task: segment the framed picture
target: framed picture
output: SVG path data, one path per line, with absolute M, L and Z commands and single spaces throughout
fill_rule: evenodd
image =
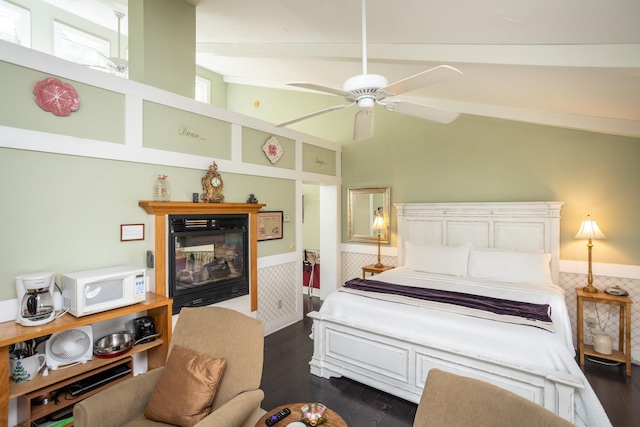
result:
M 257 213 L 258 217 L 258 234 L 257 241 L 280 239 L 283 239 L 283 211 L 262 211 Z
M 120 240 L 125 241 L 144 240 L 144 224 L 121 224 L 120 229 Z

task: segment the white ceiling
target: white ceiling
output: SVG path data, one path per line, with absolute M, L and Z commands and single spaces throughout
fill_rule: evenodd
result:
M 368 73 L 381 74 L 392 82 L 441 64 L 454 66 L 463 72 L 462 76 L 405 94 L 400 98 L 465 113 L 640 137 L 640 0 L 367 0 Z M 287 82 L 309 82 L 341 89 L 345 79 L 362 73 L 361 0 L 189 0 L 196 8 L 197 64 L 223 75 L 226 81 L 268 87 L 284 87 Z M 126 3 L 126 0 L 99 0 L 110 6 Z M 70 0 L 77 5 L 85 1 Z M 336 105 L 343 101 L 336 96 Z

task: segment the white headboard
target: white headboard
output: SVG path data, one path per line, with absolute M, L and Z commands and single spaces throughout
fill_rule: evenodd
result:
M 404 265 L 405 241 L 420 244 L 428 244 L 454 246 L 472 242 L 477 247 L 488 248 L 511 249 L 534 252 L 551 253 L 551 272 L 554 283 L 559 284 L 559 245 L 560 211 L 564 201 L 550 202 L 499 202 L 449 203 L 396 203 L 397 223 L 398 266 Z

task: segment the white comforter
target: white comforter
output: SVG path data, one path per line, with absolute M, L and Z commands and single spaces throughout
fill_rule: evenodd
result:
M 485 295 L 492 297 L 550 305 L 552 309 L 551 317 L 556 328 L 554 333 L 535 327 L 506 323 L 439 310 L 427 310 L 419 306 L 385 299 L 382 295 L 364 296 L 338 290 L 327 297 L 321 308 L 321 313 L 355 322 L 360 325 L 369 325 L 378 330 L 388 331 L 392 336 L 452 349 L 474 354 L 484 358 L 534 367 L 541 367 L 580 376 L 586 388 L 576 393 L 575 422 L 579 425 L 594 427 L 611 425 L 600 403 L 576 362 L 569 319 L 562 289 L 555 285 L 509 284 L 429 274 L 396 267 L 378 275 L 371 279 L 391 283 Z

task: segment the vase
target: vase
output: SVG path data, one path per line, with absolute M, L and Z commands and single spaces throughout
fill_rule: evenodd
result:
M 153 200 L 156 201 L 163 202 L 170 201 L 170 185 L 167 179 L 167 175 L 159 175 L 157 179 L 154 183 L 153 190 Z

